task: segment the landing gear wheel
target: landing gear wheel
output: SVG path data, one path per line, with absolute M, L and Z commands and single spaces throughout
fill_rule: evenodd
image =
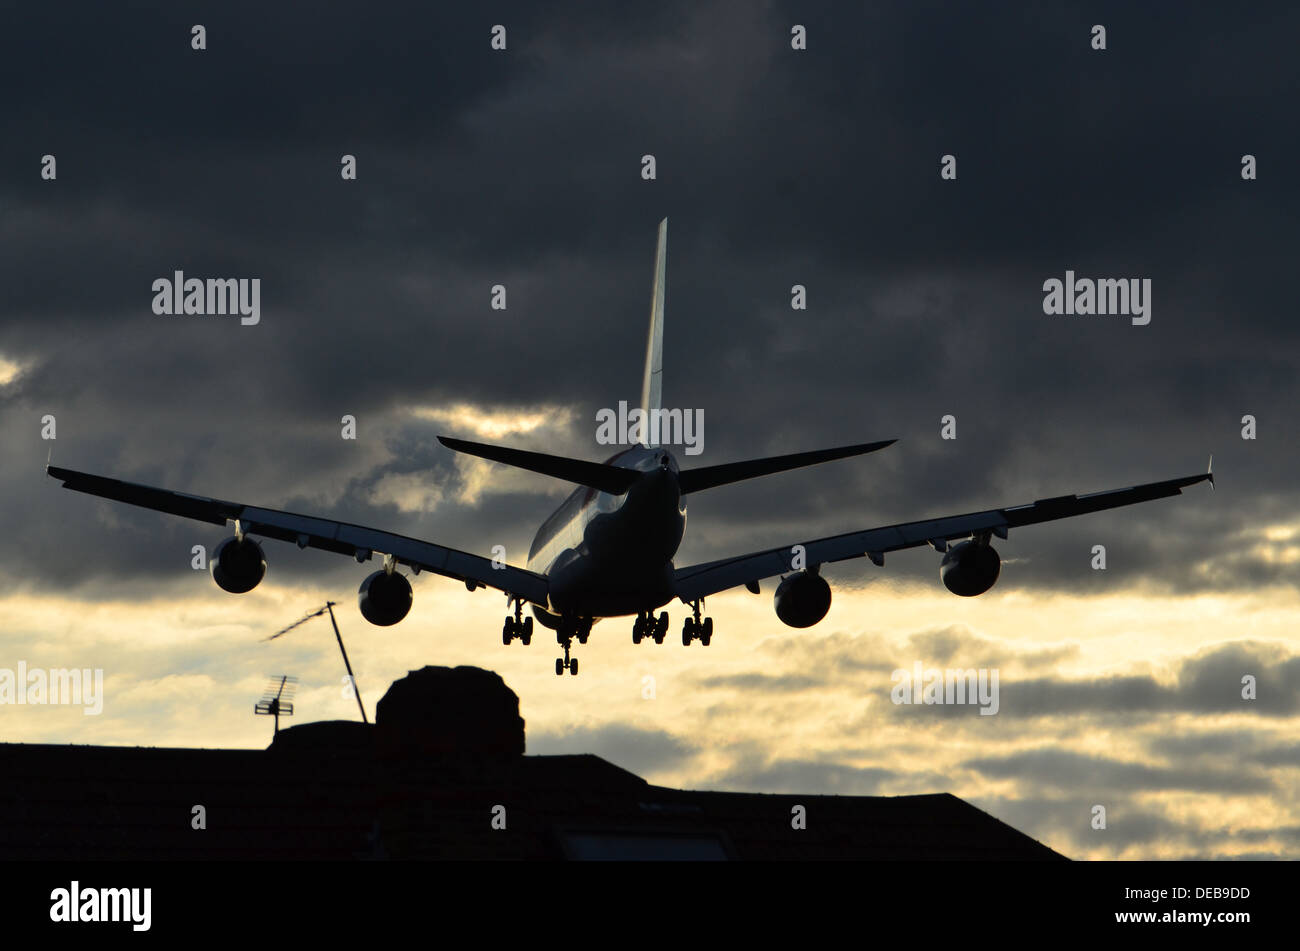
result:
M 572 639 L 576 636 L 581 635 L 581 640 L 585 641 L 586 634 L 590 632 L 590 621 L 586 622 L 585 629 L 582 620 L 562 620 L 560 626 L 557 630 L 557 642 L 563 647 L 564 657 L 556 660 L 556 674 L 561 675 L 566 668 L 571 674 L 576 675 L 578 666 L 576 659 L 571 658 L 570 653 Z
M 688 647 L 693 639 L 700 639 L 703 645 L 708 646 L 712 632 L 712 623 L 710 618 L 706 618 L 701 621 L 701 610 L 702 600 L 692 601 L 693 617 L 687 618 L 683 627 L 683 644 Z
M 532 617 L 528 618 L 526 624 L 521 618 L 522 613 L 523 601 L 511 598 L 514 603 L 514 611 L 513 616 L 508 615 L 503 626 L 503 643 L 508 646 L 516 637 L 521 639 L 525 645 L 529 643 L 532 629 Z
M 667 612 L 662 612 L 659 617 L 657 622 L 654 627 L 654 639 L 657 644 L 662 644 L 667 632 L 669 625 L 669 617 Z

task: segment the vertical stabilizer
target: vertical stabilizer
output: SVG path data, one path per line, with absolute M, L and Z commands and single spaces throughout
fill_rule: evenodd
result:
M 667 218 L 663 218 L 659 224 L 652 295 L 652 300 L 641 399 L 643 430 L 646 434 L 642 444 L 651 445 L 649 434 L 649 422 L 654 412 L 661 408 L 662 374 L 662 354 L 666 264 Z

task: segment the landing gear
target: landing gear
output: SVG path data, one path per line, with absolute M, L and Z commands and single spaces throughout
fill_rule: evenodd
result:
M 557 633 L 557 641 L 563 648 L 565 657 L 557 659 L 555 668 L 557 676 L 562 675 L 566 668 L 572 676 L 578 673 L 578 659 L 570 657 L 571 640 L 576 637 L 580 644 L 585 644 L 590 632 L 592 623 L 591 619 L 576 619 L 566 618 L 561 620 Z
M 520 639 L 524 645 L 530 645 L 533 628 L 533 617 L 522 619 L 522 601 L 516 601 L 514 617 L 506 617 L 503 627 L 503 644 L 508 645 L 516 638 Z
M 557 676 L 562 676 L 563 672 L 567 669 L 571 675 L 576 675 L 578 671 L 578 659 L 570 656 L 570 642 L 566 639 L 563 644 L 565 654 L 564 658 L 557 658 L 555 662 L 555 671 Z
M 692 602 L 693 612 L 693 617 L 687 618 L 684 622 L 682 632 L 683 646 L 690 646 L 693 640 L 699 639 L 703 646 L 709 646 L 713 631 L 712 617 L 701 619 L 701 601 L 697 600 Z
M 643 612 L 638 615 L 633 627 L 633 643 L 637 644 L 646 638 L 652 638 L 656 643 L 661 644 L 666 636 L 669 624 L 669 618 L 667 612 L 662 612 L 657 619 L 648 612 Z

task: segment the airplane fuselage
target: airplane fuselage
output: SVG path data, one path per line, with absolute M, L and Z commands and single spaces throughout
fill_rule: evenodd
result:
M 672 600 L 673 560 L 684 534 L 687 509 L 678 484 L 678 464 L 668 449 L 637 446 L 616 454 L 606 463 L 642 473 L 626 494 L 616 495 L 585 487 L 575 490 L 540 528 L 529 551 L 528 569 L 548 576 L 550 584 L 548 611 L 534 605 L 534 613 L 540 622 L 554 629 L 562 617 L 593 619 L 650 612 Z

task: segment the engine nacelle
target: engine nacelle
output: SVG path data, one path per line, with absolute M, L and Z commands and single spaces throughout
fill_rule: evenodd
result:
M 227 592 L 241 594 L 252 590 L 264 578 L 267 566 L 263 551 L 257 542 L 246 536 L 242 539 L 232 536 L 220 543 L 210 560 L 210 568 L 212 576 L 217 585 Z
M 992 546 L 971 541 L 964 541 L 950 548 L 943 557 L 940 568 L 940 578 L 949 591 L 957 595 L 967 597 L 977 596 L 986 592 L 993 586 L 1000 574 L 1000 557 Z
M 368 576 L 361 584 L 359 590 L 359 608 L 366 621 L 379 626 L 390 626 L 399 622 L 408 614 L 413 602 L 413 593 L 410 583 L 404 575 L 394 570 L 391 574 L 381 569 Z
M 831 603 L 831 587 L 820 575 L 806 571 L 800 571 L 782 578 L 774 595 L 775 610 L 779 619 L 788 626 L 799 628 L 811 627 L 821 621 L 827 614 Z

